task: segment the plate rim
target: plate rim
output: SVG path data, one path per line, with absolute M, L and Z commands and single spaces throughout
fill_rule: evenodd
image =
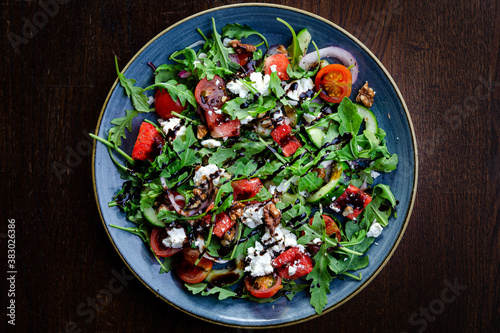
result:
M 121 74 L 125 72 L 141 53 L 160 37 L 174 28 L 196 17 L 218 10 L 237 7 L 272 7 L 292 11 L 309 16 L 315 19 L 323 22 L 337 29 L 348 37 L 361 47 L 377 64 L 387 77 L 395 91 L 399 100 L 402 104 L 410 131 L 413 149 L 414 161 L 414 179 L 409 208 L 398 236 L 389 252 L 380 265 L 371 276 L 345 298 L 339 302 L 326 309 L 320 314 L 316 313 L 307 317 L 279 324 L 251 326 L 253 325 L 239 325 L 226 323 L 197 315 L 172 303 L 154 290 L 142 279 L 138 275 L 129 265 L 127 261 L 118 249 L 110 234 L 103 217 L 96 188 L 95 167 L 96 147 L 97 143 L 94 139 L 92 154 L 92 176 L 94 195 L 100 218 L 107 235 L 111 242 L 115 250 L 126 266 L 143 285 L 163 301 L 178 310 L 189 315 L 207 322 L 233 328 L 260 329 L 279 328 L 299 324 L 319 317 L 339 307 L 349 301 L 371 283 L 382 270 L 391 258 L 399 244 L 404 234 L 409 223 L 414 206 L 416 197 L 418 178 L 418 154 L 416 137 L 411 117 L 404 99 L 398 87 L 390 74 L 378 58 L 372 53 L 370 49 L 349 32 L 331 21 L 313 13 L 297 8 L 284 5 L 264 3 L 243 3 L 220 6 L 205 10 L 189 16 L 171 25 L 159 33 L 151 39 L 140 49 L 135 54 L 121 71 Z M 108 93 L 101 109 L 94 135 L 98 135 L 101 125 L 103 116 L 108 104 L 109 100 L 119 81 L 117 78 Z

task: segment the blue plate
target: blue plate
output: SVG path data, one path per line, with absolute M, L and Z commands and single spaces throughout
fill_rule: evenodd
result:
M 227 23 L 246 24 L 265 35 L 271 45 L 291 43 L 291 36 L 287 27 L 275 19 L 279 17 L 290 23 L 296 31 L 306 27 L 320 48 L 332 45 L 342 47 L 354 55 L 359 65 L 359 77 L 353 89 L 353 95 L 366 80 L 376 91 L 376 99 L 373 110 L 381 127 L 386 131 L 389 150 L 399 155 L 399 164 L 397 170 L 379 177 L 377 181 L 390 185 L 399 203 L 397 219 L 393 219 L 377 240 L 378 246 L 372 246 L 369 251 L 370 265 L 360 271 L 363 277 L 362 281 L 334 279 L 330 287 L 332 291 L 328 296 L 328 304 L 323 314 L 343 304 L 364 288 L 380 271 L 394 252 L 403 234 L 409 220 L 415 197 L 417 178 L 417 157 L 416 142 L 409 114 L 401 94 L 387 71 L 376 57 L 362 44 L 351 35 L 336 25 L 320 17 L 304 11 L 283 6 L 259 4 L 242 4 L 222 7 L 199 13 L 183 20 L 162 32 L 141 49 L 127 65 L 124 73 L 126 77 L 137 80 L 136 85 L 144 87 L 153 83 L 152 70 L 146 65 L 150 61 L 157 65 L 167 62 L 168 57 L 173 51 L 181 49 L 201 39 L 196 29 L 201 29 L 206 35 L 212 31 L 211 18 L 214 17 L 219 31 Z M 114 246 L 128 267 L 154 294 L 176 308 L 204 320 L 230 326 L 247 327 L 272 327 L 288 325 L 318 317 L 310 305 L 308 293 L 300 293 L 292 301 L 282 298 L 271 304 L 260 304 L 241 299 L 220 301 L 213 297 L 204 297 L 190 294 L 174 274 L 159 274 L 160 266 L 138 236 L 109 227 L 110 224 L 133 226 L 117 208 L 109 208 L 108 204 L 123 182 L 109 156 L 105 145 L 99 144 L 94 146 L 93 163 L 93 178 L 96 199 L 105 228 Z M 131 110 L 132 106 L 122 87 L 115 82 L 103 107 L 97 126 L 97 136 L 106 137 L 113 118 L 123 116 L 125 110 Z M 133 124 L 134 130 L 128 137 L 135 139 L 141 120 L 136 118 Z M 133 143 L 131 138 L 122 148 L 127 152 L 131 152 Z M 147 114 L 151 120 L 155 116 Z

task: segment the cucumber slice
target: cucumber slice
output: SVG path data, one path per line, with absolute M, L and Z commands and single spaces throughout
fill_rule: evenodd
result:
M 298 194 L 284 193 L 283 194 L 281 198 L 281 201 L 284 203 L 293 203 L 297 200 L 298 196 Z
M 303 55 L 307 54 L 307 51 L 312 38 L 311 34 L 309 33 L 307 29 L 302 29 L 297 35 L 297 39 L 298 43 Z
M 326 135 L 323 130 L 322 130 L 318 128 L 310 128 L 312 129 L 308 129 L 307 132 L 311 140 L 318 148 L 322 147 L 323 142 Z
M 166 227 L 166 226 L 163 221 L 159 220 L 156 214 L 156 212 L 154 208 L 150 207 L 146 207 L 142 209 L 143 214 L 145 218 L 152 226 L 157 227 Z
M 341 181 L 345 178 L 342 171 L 343 171 L 342 165 L 343 164 L 339 163 L 332 168 L 332 174 L 330 179 L 328 183 L 306 199 L 306 202 L 315 203 L 322 201 L 331 201 L 337 191 L 342 183 Z
M 154 203 L 154 199 L 151 204 L 150 203 L 143 200 L 140 208 L 142 212 L 145 219 L 154 227 L 165 227 L 165 225 L 163 221 L 159 220 L 156 214 L 156 212 L 152 205 Z M 141 193 L 141 197 L 143 196 L 147 196 L 147 194 L 150 190 L 150 186 L 145 186 Z
M 371 110 L 361 105 L 357 104 L 356 103 L 357 110 L 358 108 L 358 113 L 362 116 L 364 121 L 365 121 L 365 128 L 375 134 L 377 133 L 378 129 L 378 124 L 377 120 L 375 116 Z
M 206 281 L 216 286 L 222 287 L 223 286 L 228 286 L 232 285 L 236 283 L 243 277 L 244 273 L 244 269 L 245 265 L 244 266 L 243 256 L 238 256 L 235 260 L 235 266 L 231 268 L 221 269 L 215 269 L 210 271 L 205 280 Z

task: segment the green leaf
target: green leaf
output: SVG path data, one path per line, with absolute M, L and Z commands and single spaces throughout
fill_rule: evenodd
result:
M 162 263 L 158 256 L 157 259 L 160 263 L 161 268 L 160 269 L 159 273 L 161 274 L 164 273 L 168 273 L 173 267 L 173 262 L 172 257 L 165 257 Z
M 223 300 L 230 297 L 236 297 L 237 293 L 227 287 L 219 287 L 215 286 L 213 287 L 207 291 L 203 291 L 202 290 L 201 295 L 206 296 L 210 295 L 219 294 L 218 297 L 219 300 Z
M 302 176 L 299 180 L 299 182 L 298 186 L 299 192 L 306 191 L 310 193 L 320 188 L 324 181 L 322 178 L 318 177 L 316 172 L 311 172 Z
M 318 252 L 313 258 L 315 263 L 312 271 L 307 276 L 307 280 L 312 280 L 309 288 L 311 296 L 310 303 L 315 309 L 317 314 L 321 314 L 328 301 L 327 294 L 330 293 L 329 285 L 332 280 L 333 279 L 328 270 L 330 262 L 330 257 L 327 253 L 327 248 L 325 243 L 323 243 Z
M 281 81 L 277 74 L 277 72 L 272 72 L 270 76 L 270 80 L 269 87 L 274 94 L 279 98 L 285 95 L 285 91 L 283 89 L 281 85 Z
M 341 135 L 342 135 L 348 132 L 352 134 L 354 138 L 357 135 L 361 124 L 363 120 L 362 116 L 358 114 L 357 108 L 353 102 L 348 98 L 344 97 L 338 108 L 338 114 L 340 117 L 340 124 L 339 131 Z
M 141 112 L 149 112 L 148 97 L 144 94 L 144 90 L 140 87 L 133 86 L 137 81 L 133 79 L 127 79 L 119 70 L 117 59 L 115 55 L 115 60 L 116 70 L 120 83 L 125 90 L 128 97 L 131 98 L 133 106 L 137 110 Z
M 167 90 L 171 98 L 175 101 L 179 100 L 182 106 L 186 106 L 186 101 L 196 108 L 198 106 L 196 100 L 192 91 L 188 89 L 186 85 L 178 83 L 176 80 L 172 79 L 167 82 L 161 83 L 156 83 L 144 89 L 145 90 L 149 90 L 155 88 L 159 88 Z
M 195 294 L 201 293 L 203 291 L 207 288 L 208 284 L 204 282 L 200 282 L 200 283 L 191 284 L 187 283 L 184 284 L 188 290 Z
M 223 28 L 222 29 L 222 36 L 234 39 L 238 39 L 239 40 L 244 37 L 246 38 L 252 35 L 256 35 L 262 38 L 265 43 L 267 49 L 268 47 L 268 43 L 265 37 L 264 36 L 247 25 L 242 25 L 235 23 L 237 24 L 228 24 Z
M 220 165 L 218 166 L 223 165 L 223 163 L 230 159 L 233 159 L 236 155 L 236 154 L 233 149 L 226 148 L 222 147 L 218 147 L 217 149 L 212 155 L 209 159 L 209 163 L 211 164 Z
M 134 110 L 126 110 L 126 116 L 119 118 L 115 118 L 111 120 L 111 124 L 116 125 L 109 130 L 109 141 L 114 143 L 118 146 L 121 146 L 121 138 L 126 139 L 126 128 L 130 133 L 132 130 L 132 120 L 138 115 L 138 111 Z
M 396 169 L 398 162 L 398 158 L 397 154 L 393 154 L 390 158 L 382 157 L 375 160 L 374 160 L 370 166 L 371 171 L 372 170 L 376 170 L 384 172 L 389 172 Z
M 249 201 L 258 201 L 260 202 L 272 199 L 273 196 L 270 194 L 266 188 L 267 187 L 262 187 L 258 193 L 253 197 L 248 199 L 243 200 L 239 200 L 242 202 Z
M 298 64 L 300 60 L 303 55 L 302 50 L 297 39 L 297 36 L 293 28 L 285 21 L 279 18 L 277 18 L 278 21 L 286 25 L 289 29 L 292 34 L 292 42 L 290 46 L 289 46 L 287 50 L 290 58 L 291 58 L 291 66 L 293 70 L 297 70 Z
M 214 214 L 220 214 L 220 213 L 225 211 L 230 207 L 233 202 L 233 194 L 230 194 L 222 203 L 220 207 L 218 207 Z
M 232 72 L 236 71 L 240 66 L 229 59 L 229 49 L 222 44 L 221 37 L 218 33 L 216 27 L 214 18 L 212 18 L 213 33 L 212 37 L 215 42 L 212 47 L 208 53 L 209 58 L 216 64 L 219 63 L 221 67 L 231 71 Z

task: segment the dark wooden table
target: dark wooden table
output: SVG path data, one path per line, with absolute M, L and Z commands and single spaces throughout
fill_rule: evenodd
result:
M 33 0 L 4 0 L 1 5 L 1 150 L 1 204 L 2 218 L 0 235 L 2 331 L 84 332 L 89 331 L 132 332 L 142 331 L 199 332 L 236 331 L 197 320 L 172 308 L 158 299 L 137 280 L 124 280 L 125 286 L 109 294 L 109 284 L 117 273 L 130 276 L 103 229 L 93 195 L 88 131 L 94 131 L 103 102 L 116 77 L 112 61 L 115 53 L 125 63 L 149 40 L 171 24 L 206 9 L 242 1 L 80 1 L 58 0 L 58 6 L 45 7 Z M 393 76 L 408 105 L 416 132 L 420 157 L 418 193 L 412 217 L 403 239 L 389 263 L 370 285 L 345 305 L 317 319 L 277 331 L 298 332 L 495 332 L 500 328 L 499 239 L 499 111 L 500 79 L 499 75 L 500 5 L 498 1 L 462 1 L 452 4 L 447 1 L 328 1 L 291 0 L 271 2 L 304 9 L 330 20 L 352 33 L 374 52 Z M 8 225 L 16 225 L 16 327 L 9 325 L 7 247 Z

